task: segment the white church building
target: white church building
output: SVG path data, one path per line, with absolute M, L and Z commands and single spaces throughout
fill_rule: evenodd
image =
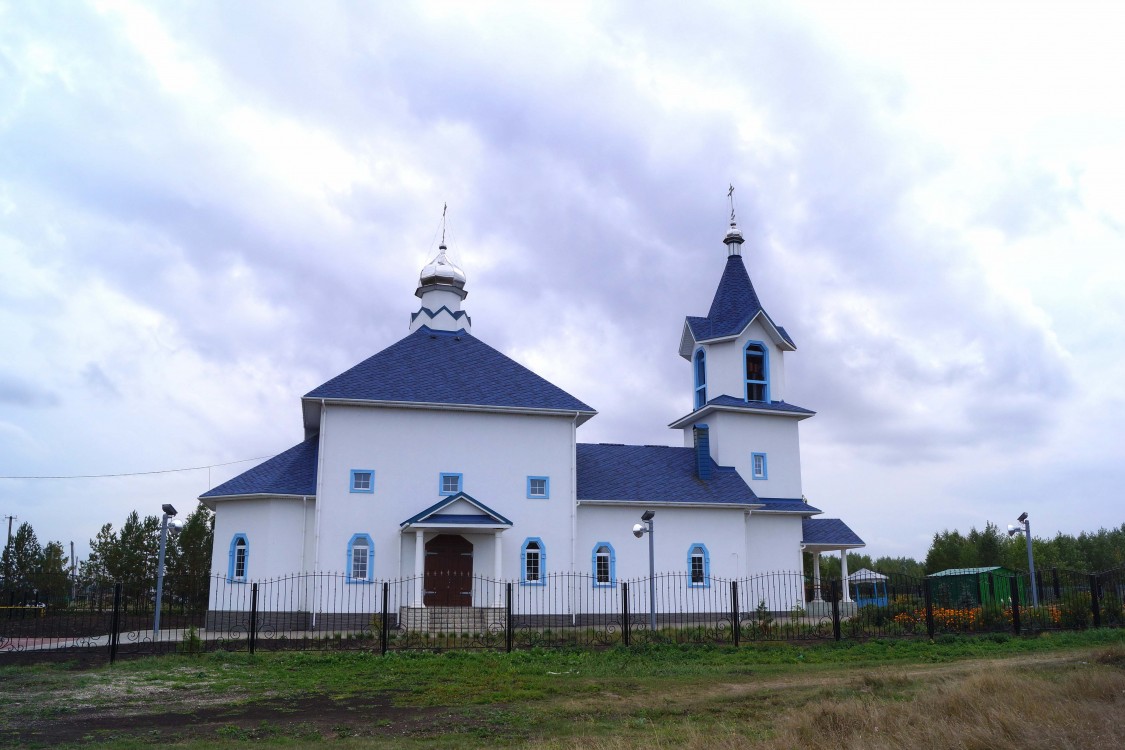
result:
M 684 390 L 687 413 L 668 426 L 683 433 L 682 447 L 581 443 L 577 432 L 597 411 L 475 337 L 464 304 L 467 294 L 465 274 L 447 258 L 445 244 L 421 273 L 415 293 L 420 300 L 404 338 L 308 392 L 301 400 L 305 439 L 276 456 L 203 494 L 199 499 L 216 512 L 212 569 L 237 589 L 239 584 L 303 574 L 340 573 L 357 597 L 375 599 L 380 580 L 410 581 L 398 604 L 405 608 L 498 606 L 500 586 L 468 585 L 468 579 L 512 582 L 523 595 L 548 597 L 552 576 L 560 573 L 593 589 L 616 589 L 619 582 L 649 576 L 649 545 L 631 532 L 644 511 L 655 511 L 655 571 L 676 573 L 687 595 L 721 581 L 749 579 L 771 570 L 803 574 L 802 550 L 839 552 L 846 568 L 846 550 L 865 545 L 841 520 L 825 519 L 802 495 L 799 423 L 815 413 L 787 401 L 785 356 L 797 349 L 793 339 L 762 307 L 741 257 L 743 237 L 733 218 L 725 239 L 726 259 L 708 315 L 685 318 L 678 353 L 689 362 L 691 387 Z M 332 611 L 333 603 L 311 589 L 283 608 L 304 611 Z M 769 609 L 784 612 L 805 601 L 804 585 L 770 595 Z M 227 592 L 211 609 L 234 609 Z

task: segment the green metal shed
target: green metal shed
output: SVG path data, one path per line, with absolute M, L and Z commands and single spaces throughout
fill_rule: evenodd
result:
M 953 608 L 973 607 L 985 604 L 1001 606 L 1009 606 L 1011 602 L 1010 579 L 1016 576 L 1020 602 L 1025 605 L 1028 601 L 1025 588 L 1025 581 L 1021 574 L 1001 566 L 964 568 L 949 569 L 929 575 L 931 594 L 935 605 Z

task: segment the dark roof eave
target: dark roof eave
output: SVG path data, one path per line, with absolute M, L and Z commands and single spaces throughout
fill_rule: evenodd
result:
M 673 500 L 629 499 L 578 499 L 577 504 L 582 505 L 602 505 L 611 506 L 624 505 L 628 506 L 650 504 L 665 507 L 683 507 L 698 508 L 702 507 L 751 510 L 762 508 L 764 504 L 758 503 L 719 502 Z
M 723 405 L 707 404 L 667 425 L 672 429 L 681 429 L 696 420 L 716 411 L 724 411 L 734 413 L 758 414 L 762 415 L 794 418 L 799 421 L 813 416 L 817 413 L 808 410 L 796 411 L 768 408 L 755 408 L 751 406 L 741 407 Z
M 539 416 L 578 417 L 577 424 L 581 425 L 598 414 L 597 410 L 557 409 L 494 405 L 455 404 L 436 402 L 422 402 L 353 399 L 327 398 L 304 396 L 301 403 L 316 406 L 323 404 L 380 408 L 392 408 L 516 414 Z

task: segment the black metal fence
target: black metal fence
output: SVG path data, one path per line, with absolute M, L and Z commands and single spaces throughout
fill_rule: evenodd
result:
M 894 574 L 877 578 L 814 581 L 797 573 L 771 573 L 735 580 L 675 573 L 627 581 L 600 582 L 587 573 L 550 574 L 533 583 L 472 577 L 462 607 L 427 604 L 429 579 L 413 578 L 368 582 L 333 574 L 305 574 L 254 582 L 231 581 L 222 576 L 165 579 L 159 622 L 155 608 L 155 588 L 151 582 L 96 585 L 60 592 L 0 592 L 0 663 L 9 656 L 114 659 L 129 654 L 190 653 L 219 650 L 361 649 L 366 651 L 480 649 L 507 650 L 536 647 L 592 648 L 649 643 L 700 643 L 738 645 L 746 642 L 934 637 L 946 633 L 1031 632 L 1121 626 L 1125 623 L 1125 567 L 1095 574 L 1050 569 L 1038 572 L 1034 583 L 1024 574 L 955 587 L 945 577 L 913 578 Z

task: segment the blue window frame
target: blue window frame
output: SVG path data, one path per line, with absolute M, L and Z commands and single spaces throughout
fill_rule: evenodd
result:
M 687 562 L 689 575 L 688 582 L 689 587 L 698 588 L 710 588 L 709 552 L 703 543 L 693 543 L 688 549 Z
M 751 475 L 753 480 L 764 480 L 768 479 L 768 473 L 767 454 L 763 453 L 752 453 L 752 458 Z
M 439 494 L 444 495 L 454 495 L 462 491 L 462 485 L 463 475 L 460 473 L 441 473 L 439 477 Z
M 544 499 L 549 498 L 549 477 L 541 476 L 527 476 L 527 499 Z
M 521 585 L 530 585 L 545 586 L 545 567 L 546 553 L 544 544 L 539 537 L 525 539 L 521 549 Z
M 768 349 L 763 342 L 751 341 L 746 344 L 744 351 L 745 400 L 749 402 L 770 402 Z
M 368 469 L 352 469 L 350 473 L 350 492 L 355 493 L 374 493 L 374 470 Z
M 371 537 L 365 533 L 355 533 L 348 542 L 346 569 L 349 583 L 371 583 L 373 579 L 374 547 Z
M 706 391 L 706 359 L 704 349 L 698 349 L 694 356 L 694 405 L 697 410 L 705 405 L 707 400 Z
M 229 546 L 228 569 L 228 580 L 239 582 L 247 581 L 249 554 L 248 536 L 244 533 L 240 532 L 233 535 Z
M 611 543 L 602 541 L 595 544 L 592 553 L 591 561 L 593 576 L 593 586 L 596 588 L 616 586 L 615 551 Z

